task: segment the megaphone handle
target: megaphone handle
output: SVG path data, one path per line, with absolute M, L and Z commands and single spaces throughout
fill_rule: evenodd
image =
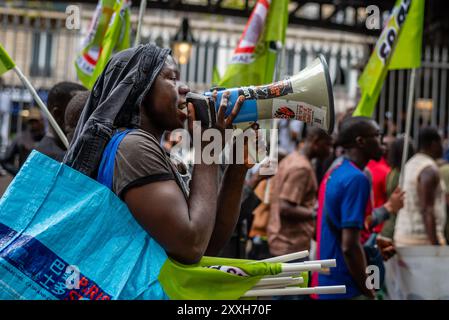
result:
M 273 119 L 272 124 L 272 128 L 270 131 L 270 147 L 269 158 L 272 159 L 277 159 L 277 149 L 278 137 L 279 119 Z M 271 186 L 270 185 L 271 179 L 268 179 L 267 182 L 264 197 L 264 204 L 269 204 L 270 202 L 270 190 Z

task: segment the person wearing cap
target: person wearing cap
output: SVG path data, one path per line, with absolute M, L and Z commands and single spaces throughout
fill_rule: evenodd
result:
M 32 108 L 29 110 L 24 110 L 20 113 L 26 123 L 26 129 L 9 144 L 4 155 L 0 159 L 0 165 L 10 174 L 14 176 L 16 175 L 32 150 L 36 147 L 39 142 L 43 137 L 45 133 L 44 125 L 42 116 L 40 112 L 37 108 Z

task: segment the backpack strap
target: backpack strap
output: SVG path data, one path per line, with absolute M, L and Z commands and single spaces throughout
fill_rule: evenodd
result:
M 119 146 L 121 142 L 127 134 L 133 131 L 133 129 L 127 129 L 123 131 L 116 132 L 109 142 L 104 150 L 97 177 L 97 181 L 112 190 L 114 171 L 114 167 L 116 154 Z

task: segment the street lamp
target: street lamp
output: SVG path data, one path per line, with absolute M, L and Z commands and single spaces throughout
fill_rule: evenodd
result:
M 419 111 L 423 118 L 424 125 L 427 125 L 430 119 L 433 109 L 433 100 L 431 99 L 425 99 L 421 98 L 416 100 L 415 105 L 416 109 Z
M 174 56 L 180 64 L 186 64 L 190 57 L 193 43 L 195 43 L 193 36 L 189 27 L 188 18 L 183 18 L 181 27 L 173 38 L 172 41 L 172 48 Z

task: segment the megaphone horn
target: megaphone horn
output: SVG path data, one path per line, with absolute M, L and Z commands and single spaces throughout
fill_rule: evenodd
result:
M 234 123 L 249 122 L 260 120 L 277 118 L 299 120 L 313 126 L 321 128 L 329 133 L 333 131 L 335 119 L 335 114 L 332 87 L 327 64 L 324 56 L 320 55 L 310 65 L 291 78 L 262 86 L 250 86 L 217 91 L 217 102 L 221 101 L 222 94 L 226 91 L 230 91 L 227 114 L 231 112 L 234 105 L 241 94 L 246 98 L 237 117 L 234 119 Z M 206 127 L 210 127 L 216 116 L 216 108 L 210 100 L 211 92 L 207 92 L 203 95 L 192 93 L 187 94 L 187 101 L 193 103 L 197 117 Z

